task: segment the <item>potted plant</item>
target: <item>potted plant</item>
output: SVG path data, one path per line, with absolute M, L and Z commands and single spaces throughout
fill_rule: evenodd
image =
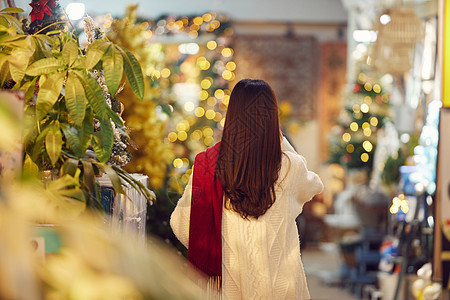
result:
M 17 8 L 7 8 L 0 11 L 0 83 L 2 87 L 25 91 L 24 168 L 24 174 L 34 176 L 51 173 L 52 180 L 47 186 L 57 192 L 67 201 L 76 200 L 88 206 L 101 208 L 100 185 L 96 177 L 102 173 L 107 173 L 116 192 L 124 193 L 122 185 L 126 182 L 141 193 L 150 201 L 155 195 L 120 167 L 129 159 L 126 150 L 128 139 L 128 133 L 120 114 L 123 109 L 115 97 L 123 83 L 123 72 L 135 93 L 141 100 L 144 94 L 144 82 L 142 72 L 139 64 L 131 52 L 111 42 L 96 29 L 92 21 L 87 21 L 85 31 L 90 38 L 88 47 L 81 47 L 75 31 L 57 29 L 53 30 L 61 21 L 47 25 L 40 23 L 39 30 L 34 33 L 25 33 L 19 20 L 9 14 L 24 12 Z M 52 6 L 56 1 L 41 1 L 32 2 Z M 36 16 L 33 22 L 42 21 Z M 50 11 L 46 9 L 42 18 Z

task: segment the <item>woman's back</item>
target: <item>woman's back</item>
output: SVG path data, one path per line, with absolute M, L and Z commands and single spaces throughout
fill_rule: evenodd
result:
M 279 178 L 276 184 L 276 201 L 265 213 L 257 219 L 244 220 L 239 214 L 230 210 L 224 210 L 223 217 L 223 270 L 223 299 L 309 299 L 309 295 L 302 263 L 300 257 L 300 246 L 295 219 L 301 211 L 303 204 L 322 190 L 323 186 L 316 174 L 307 171 L 304 160 L 300 155 L 292 152 L 284 152 Z

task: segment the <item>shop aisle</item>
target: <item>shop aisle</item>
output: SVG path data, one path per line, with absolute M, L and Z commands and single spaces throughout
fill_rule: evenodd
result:
M 337 249 L 330 244 L 326 247 L 312 248 L 307 248 L 302 251 L 302 259 L 307 277 L 308 285 L 311 297 L 311 300 L 354 300 L 358 299 L 348 291 L 340 286 L 337 281 L 337 277 L 339 273 L 340 257 Z

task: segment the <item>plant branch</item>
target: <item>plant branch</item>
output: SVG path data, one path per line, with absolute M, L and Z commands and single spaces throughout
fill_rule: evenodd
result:
M 62 23 L 66 23 L 66 21 L 60 21 L 53 23 L 41 29 L 32 35 L 34 36 L 38 34 L 48 28 L 55 25 Z

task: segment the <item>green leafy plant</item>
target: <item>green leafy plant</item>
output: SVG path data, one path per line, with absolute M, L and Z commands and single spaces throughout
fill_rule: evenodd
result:
M 100 186 L 95 176 L 103 172 L 108 175 L 116 192 L 124 193 L 122 185 L 126 183 L 137 189 L 149 200 L 154 198 L 154 194 L 119 167 L 106 164 L 111 156 L 116 128 L 124 137 L 128 134 L 119 113 L 120 107 L 115 109 L 107 103 L 107 94 L 114 98 L 121 87 L 124 73 L 132 89 L 138 98 L 142 99 L 144 94 L 144 81 L 141 67 L 131 52 L 111 42 L 106 38 L 97 39 L 84 50 L 79 44 L 77 36 L 72 32 L 58 30 L 40 34 L 45 28 L 34 34 L 24 34 L 19 21 L 8 13 L 24 12 L 18 8 L 7 8 L 0 11 L 0 83 L 2 87 L 25 91 L 25 117 L 24 142 L 25 155 L 24 164 L 24 174 L 34 176 L 50 169 L 58 170 L 61 184 L 67 183 L 67 197 L 86 202 L 87 206 L 100 207 Z M 67 175 L 76 180 L 77 184 L 69 180 Z M 83 192 L 80 197 L 79 189 Z

